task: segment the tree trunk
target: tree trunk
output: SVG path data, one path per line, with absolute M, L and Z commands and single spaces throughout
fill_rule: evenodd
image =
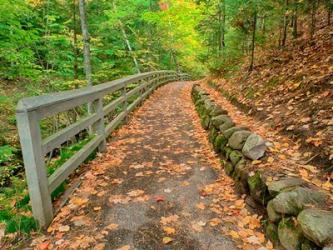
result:
M 141 73 L 140 69 L 136 56 L 134 55 L 133 50 L 130 43 L 126 32 L 123 24 L 120 19 L 118 22 L 119 23 L 119 27 L 122 33 L 124 41 L 131 56 L 136 69 L 137 73 Z M 116 6 L 114 1 L 112 2 L 114 11 L 116 12 Z
M 252 38 L 251 55 L 251 59 L 250 63 L 249 72 L 253 71 L 254 65 L 254 61 L 255 45 L 256 32 L 257 20 L 257 12 L 254 12 L 253 19 L 253 29 Z
M 331 11 L 328 7 L 327 14 L 327 25 L 330 26 L 331 24 Z
M 93 87 L 92 76 L 91 62 L 90 47 L 90 40 L 87 23 L 85 5 L 85 0 L 79 0 L 79 6 L 81 22 L 81 26 L 83 38 L 84 48 L 84 66 L 87 83 L 87 86 L 91 87 L 92 85 Z
M 287 34 L 289 18 L 288 15 L 288 4 L 289 4 L 288 0 L 285 0 L 285 8 L 284 19 L 283 30 L 283 34 L 281 44 L 282 47 L 285 47 L 287 39 Z
M 73 70 L 74 76 L 74 80 L 78 79 L 78 51 L 77 42 L 77 38 L 76 21 L 77 23 L 76 13 L 77 9 L 76 8 L 76 0 L 73 0 L 73 47 L 74 61 Z M 76 88 L 78 87 L 77 85 Z
M 219 49 L 220 55 L 225 46 L 225 23 L 226 19 L 225 12 L 225 0 L 220 0 L 219 5 L 219 40 Z
M 296 39 L 298 36 L 298 7 L 296 2 L 293 4 L 295 4 L 293 16 L 293 29 L 292 34 L 294 39 Z
M 310 38 L 312 41 L 315 32 L 316 20 L 316 1 L 314 0 L 312 0 L 311 15 L 310 33 Z

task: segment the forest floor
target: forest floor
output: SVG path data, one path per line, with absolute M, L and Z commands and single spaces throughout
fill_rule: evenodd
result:
M 50 249 L 62 249 L 66 248 L 77 249 L 180 249 L 272 249 L 272 244 L 265 240 L 260 221 L 261 217 L 256 214 L 256 210 L 249 205 L 245 195 L 241 196 L 234 189 L 234 182 L 221 171 L 221 162 L 208 143 L 206 132 L 202 128 L 190 96 L 192 84 L 176 82 L 159 88 L 134 114 L 128 124 L 119 129 L 109 142 L 107 152 L 92 161 L 82 179 L 82 184 L 71 197 L 68 203 L 59 212 L 45 234 L 36 233 L 25 248 Z
M 226 78 L 215 78 L 211 79 L 219 90 L 231 99 L 234 104 L 250 115 L 266 122 L 272 128 L 287 136 L 299 145 L 304 158 L 308 159 L 310 164 L 316 165 L 320 169 L 325 169 L 332 172 L 333 168 L 333 26 L 326 25 L 326 19 L 322 18 L 318 25 L 318 29 L 312 41 L 305 35 L 290 41 L 284 49 L 263 49 L 256 51 L 257 62 L 253 72 L 249 73 L 246 64 L 237 72 Z

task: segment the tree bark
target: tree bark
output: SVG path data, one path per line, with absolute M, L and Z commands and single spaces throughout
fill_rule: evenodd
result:
M 294 39 L 296 39 L 298 36 L 298 6 L 296 1 L 294 2 L 295 8 L 294 6 L 293 21 L 293 29 L 292 34 Z
M 283 35 L 281 43 L 282 48 L 283 47 L 285 47 L 287 39 L 288 21 L 289 23 L 288 11 L 288 7 L 289 1 L 287 0 L 285 0 L 285 9 L 284 18 L 283 31 Z
M 314 0 L 312 0 L 311 15 L 310 32 L 310 40 L 312 40 L 315 32 L 316 20 L 316 1 Z
M 252 38 L 251 55 L 251 59 L 249 68 L 249 72 L 253 71 L 254 66 L 254 62 L 255 46 L 256 31 L 257 21 L 257 13 L 255 10 L 253 17 L 253 29 Z
M 226 19 L 225 10 L 225 0 L 220 0 L 219 5 L 219 40 L 219 49 L 220 55 L 225 46 L 225 23 Z
M 76 13 L 77 9 L 76 8 L 76 0 L 73 0 L 73 45 L 74 63 L 73 68 L 74 80 L 78 79 L 78 51 L 77 42 L 77 38 L 76 21 L 77 23 Z M 77 85 L 76 88 L 78 87 Z
M 92 77 L 91 61 L 90 48 L 90 38 L 88 30 L 86 15 L 85 4 L 85 0 L 79 0 L 79 6 L 81 22 L 81 26 L 83 38 L 84 48 L 84 66 L 87 84 L 89 87 L 93 86 Z

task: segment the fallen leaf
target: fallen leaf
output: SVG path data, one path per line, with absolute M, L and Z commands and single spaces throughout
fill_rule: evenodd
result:
M 117 249 L 118 250 L 130 250 L 131 249 L 130 245 L 126 245 L 124 246 L 123 246 Z
M 60 226 L 58 229 L 59 232 L 68 232 L 70 230 L 70 226 L 66 225 L 64 226 Z
M 205 208 L 205 204 L 201 202 L 197 204 L 196 203 L 196 208 L 201 209 L 199 210 L 204 210 Z
M 109 224 L 109 225 L 105 227 L 105 229 L 113 231 L 117 229 L 119 225 L 114 223 L 113 223 Z
M 161 217 L 161 221 L 160 219 L 161 224 L 165 225 L 170 223 L 177 222 L 179 217 L 178 215 L 170 215 L 172 216 L 165 217 Z
M 176 232 L 176 230 L 174 228 L 170 227 L 166 227 L 168 226 L 164 227 L 163 228 L 164 232 L 169 235 L 177 233 Z
M 172 242 L 173 240 L 173 239 L 169 237 L 165 237 L 164 236 L 163 241 L 164 244 L 168 244 Z

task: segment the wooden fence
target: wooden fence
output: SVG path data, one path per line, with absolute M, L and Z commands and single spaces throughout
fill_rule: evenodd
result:
M 132 110 L 136 107 L 155 89 L 162 84 L 173 81 L 190 79 L 187 74 L 178 74 L 173 71 L 155 71 L 131 76 L 91 87 L 41 96 L 26 98 L 19 101 L 16 112 L 18 128 L 24 161 L 26 175 L 33 214 L 41 227 L 45 227 L 49 225 L 53 218 L 53 207 L 51 197 L 51 193 L 68 178 L 69 175 L 87 159 L 90 154 L 96 150 L 102 152 L 106 147 L 106 139 L 110 133 L 116 129 Z M 62 145 L 81 132 L 89 129 L 92 139 L 86 144 L 50 176 L 48 178 L 45 160 L 48 154 Z M 86 104 L 90 105 L 90 111 L 86 117 L 45 138 L 42 138 L 40 124 L 42 119 L 67 111 Z M 106 96 L 116 92 L 117 91 L 122 91 L 122 95 L 104 106 Z M 115 116 L 110 122 L 106 122 L 106 116 L 115 110 L 120 105 L 122 105 L 122 111 Z M 127 88 L 131 84 L 138 84 L 134 89 Z M 128 99 L 135 97 L 134 102 L 128 103 Z

